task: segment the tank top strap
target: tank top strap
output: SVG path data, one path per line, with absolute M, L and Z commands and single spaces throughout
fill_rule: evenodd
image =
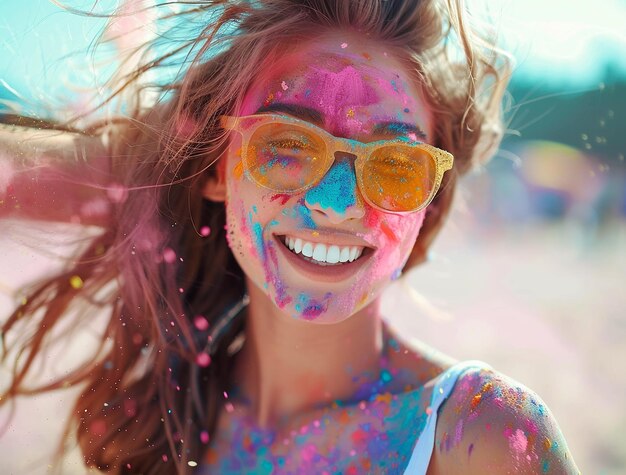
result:
M 478 367 L 479 368 L 491 369 L 491 366 L 479 360 L 470 360 L 457 363 L 452 366 L 436 377 L 430 403 L 426 410 L 427 414 L 426 423 L 416 442 L 408 464 L 404 472 L 405 475 L 424 475 L 428 467 L 434 446 L 434 442 L 437 418 L 439 408 L 448 397 L 452 391 L 459 377 L 469 369 Z

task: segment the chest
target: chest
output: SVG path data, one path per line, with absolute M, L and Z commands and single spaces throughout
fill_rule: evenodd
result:
M 387 394 L 377 395 L 374 399 L 347 406 L 334 405 L 298 418 L 278 430 L 258 428 L 244 417 L 224 413 L 220 418 L 217 431 L 213 438 L 205 459 L 202 474 L 215 473 L 226 474 L 243 473 L 266 474 L 314 473 L 343 474 L 372 473 L 402 473 L 409 460 L 415 443 L 424 428 L 427 416 L 426 410 L 430 401 L 430 394 L 422 389 L 397 395 Z

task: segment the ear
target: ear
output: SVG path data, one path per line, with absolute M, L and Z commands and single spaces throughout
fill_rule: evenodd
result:
M 202 194 L 205 199 L 215 202 L 224 202 L 226 199 L 226 181 L 225 177 L 226 173 L 225 166 L 226 161 L 225 157 L 221 157 L 215 166 L 215 173 L 210 175 L 203 188 L 202 189 Z
M 412 251 L 403 270 L 405 272 L 418 265 L 426 261 L 429 249 L 442 227 L 450 210 L 453 199 L 456 186 L 456 174 L 448 172 L 444 175 L 444 179 L 440 189 L 436 197 L 427 208 L 425 217 Z

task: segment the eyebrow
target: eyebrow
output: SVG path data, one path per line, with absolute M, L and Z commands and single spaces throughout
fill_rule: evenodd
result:
M 323 126 L 324 120 L 322 113 L 315 109 L 299 105 L 293 104 L 275 102 L 261 107 L 256 112 L 256 114 L 265 113 L 285 113 L 289 115 L 315 124 L 319 126 Z M 419 140 L 424 140 L 428 137 L 423 130 L 417 125 L 403 122 L 389 121 L 375 124 L 372 131 L 374 134 L 389 135 L 405 135 L 414 134 Z
M 265 106 L 263 106 L 256 111 L 256 114 L 272 112 L 279 112 L 286 113 L 292 116 L 315 124 L 319 126 L 323 125 L 323 118 L 322 113 L 314 109 L 294 104 L 280 103 L 275 102 Z
M 426 133 L 418 126 L 416 125 L 403 122 L 396 122 L 392 121 L 388 122 L 377 123 L 374 127 L 373 134 L 405 135 L 414 134 L 418 139 L 425 140 L 427 137 Z

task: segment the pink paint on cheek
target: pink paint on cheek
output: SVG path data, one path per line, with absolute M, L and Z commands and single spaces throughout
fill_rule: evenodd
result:
M 382 217 L 380 212 L 368 206 L 366 212 L 364 219 L 364 223 L 367 228 L 373 229 L 377 229 Z
M 394 232 L 387 223 L 387 222 L 383 220 L 380 224 L 380 228 L 383 232 L 392 242 L 397 243 L 401 240 L 400 239 Z
M 241 238 L 246 249 L 248 249 L 255 257 L 259 257 L 257 251 L 252 241 L 252 235 L 250 229 L 248 225 L 248 220 L 245 214 L 245 212 L 242 207 L 240 218 L 240 230 Z
M 273 246 L 268 246 L 267 253 L 269 258 L 269 262 L 265 262 L 264 271 L 266 282 L 270 284 L 274 287 L 276 295 L 275 298 L 275 302 L 278 308 L 282 309 L 294 300 L 287 294 L 287 290 L 280 277 L 271 272 L 269 263 L 272 263 L 274 269 L 278 269 L 278 260 L 275 247 Z

